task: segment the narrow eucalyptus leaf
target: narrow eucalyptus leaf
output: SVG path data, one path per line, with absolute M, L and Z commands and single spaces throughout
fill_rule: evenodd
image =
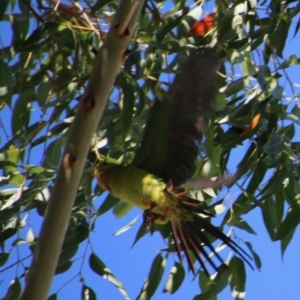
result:
M 93 289 L 85 285 L 82 286 L 81 295 L 81 299 L 84 300 L 97 300 L 97 296 Z
M 163 292 L 168 292 L 171 294 L 173 294 L 178 290 L 182 283 L 185 277 L 185 272 L 184 268 L 181 263 L 176 262 L 174 266 L 171 269 L 166 283 L 164 288 Z
M 150 272 L 144 284 L 140 293 L 137 298 L 139 300 L 146 300 L 151 299 L 161 281 L 165 268 L 166 263 L 166 259 L 161 256 L 163 255 L 159 254 L 155 257 L 155 258 L 152 263 Z
M 213 277 L 215 278 L 210 280 L 208 283 L 209 289 L 202 293 L 202 294 L 197 295 L 192 299 L 195 300 L 208 300 L 214 297 L 218 294 L 223 291 L 228 284 L 228 277 L 229 275 L 227 267 L 223 265 L 221 265 L 218 269 L 217 275 Z M 207 276 L 203 273 L 202 274 L 203 276 Z
M 92 253 L 89 258 L 89 264 L 92 270 L 97 274 L 108 280 L 110 282 L 115 286 L 116 286 L 119 291 L 123 296 L 126 300 L 130 299 L 123 285 L 113 274 L 110 270 L 102 261 L 96 254 Z

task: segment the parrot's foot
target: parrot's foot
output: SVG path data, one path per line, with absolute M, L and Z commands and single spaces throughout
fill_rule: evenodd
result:
M 143 223 L 146 228 L 146 230 L 153 234 L 153 229 L 154 221 L 162 217 L 161 216 L 161 215 L 155 213 L 151 211 L 153 209 L 151 208 L 149 209 L 144 210 L 143 217 Z
M 151 201 L 143 200 L 143 204 L 151 208 L 146 209 L 143 214 L 144 226 L 146 227 L 147 231 L 151 232 L 152 235 L 153 233 L 153 228 L 154 222 L 159 223 L 165 223 L 170 209 L 169 203 L 165 203 L 163 206 L 164 213 L 162 214 L 158 214 L 152 211 L 157 205 L 156 203 Z M 167 192 L 179 198 L 183 197 L 187 194 L 187 190 L 186 189 L 181 187 L 177 188 L 174 188 L 172 181 L 170 180 L 165 189 Z
M 174 196 L 180 197 L 184 196 L 188 193 L 187 189 L 186 189 L 182 187 L 180 187 L 174 188 L 172 181 L 170 180 L 167 185 L 166 187 L 166 191 L 171 194 L 176 195 Z

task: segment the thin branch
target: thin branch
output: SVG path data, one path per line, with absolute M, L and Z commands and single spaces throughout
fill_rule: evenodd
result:
M 130 22 L 131 22 L 132 18 L 135 13 L 137 8 L 140 4 L 140 2 L 144 2 L 141 0 L 131 0 L 131 1 L 130 5 L 127 5 L 126 8 L 127 8 L 124 12 L 123 16 L 120 20 L 119 24 L 118 25 L 117 31 L 120 37 L 121 36 L 125 33 L 125 32 L 128 27 Z
M 129 0 L 122 0 L 116 13 L 111 28 L 103 45 L 98 52 L 88 85 L 86 91 L 77 108 L 77 112 L 75 118 L 71 127 L 68 139 L 48 205 L 44 220 L 35 250 L 33 260 L 27 278 L 25 288 L 21 296 L 20 300 L 42 300 L 47 299 L 48 294 L 56 268 L 62 245 L 64 240 L 81 176 L 90 146 L 90 141 L 102 115 L 113 84 L 120 67 L 124 53 L 130 40 L 136 22 L 144 2 L 145 1 L 141 0 L 135 9 L 124 33 L 120 36 L 116 30 L 121 21 L 127 16 L 126 12 L 131 11 Z
M 220 176 L 213 180 L 209 178 L 201 177 L 203 178 L 197 178 L 189 179 L 183 186 L 189 189 L 196 190 L 201 190 L 209 188 L 216 189 L 220 189 L 223 185 L 232 186 L 236 181 L 238 177 L 238 173 L 237 171 L 234 175 L 223 177 L 225 176 Z
M 13 267 L 23 261 L 31 257 L 32 255 L 33 254 L 29 254 L 29 255 L 21 259 L 19 259 L 14 263 L 10 265 L 5 268 L 0 270 L 0 273 L 2 273 Z

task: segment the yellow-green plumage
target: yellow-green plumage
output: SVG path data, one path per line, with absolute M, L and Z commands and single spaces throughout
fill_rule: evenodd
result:
M 143 199 L 151 199 L 158 203 L 162 203 L 165 199 L 163 191 L 166 186 L 166 184 L 154 176 L 150 174 L 146 171 L 138 168 L 132 165 L 128 166 L 112 166 L 111 170 L 108 171 L 101 174 L 101 166 L 98 168 L 100 177 L 100 183 L 105 182 L 110 191 L 115 197 L 119 198 L 128 203 L 139 207 L 144 210 L 144 209 L 149 208 L 143 203 Z
M 208 247 L 216 256 L 218 260 L 222 263 L 222 259 L 212 246 L 207 236 L 208 234 L 216 238 L 221 240 L 228 246 L 235 251 L 251 266 L 248 254 L 238 245 L 206 220 L 202 215 L 213 216 L 201 208 L 201 202 L 190 198 L 183 195 L 179 196 L 168 189 L 168 185 L 159 178 L 148 172 L 133 165 L 124 166 L 120 165 L 105 164 L 100 166 L 95 170 L 95 174 L 101 187 L 106 190 L 116 197 L 130 204 L 150 212 L 154 222 L 161 224 L 171 222 L 172 233 L 175 245 L 179 257 L 182 262 L 181 249 L 185 252 L 190 267 L 195 275 L 194 265 L 189 252 L 190 249 L 208 275 L 207 267 L 200 255 L 201 253 L 214 269 L 218 269 L 214 262 L 208 254 L 204 247 Z
M 206 273 L 209 274 L 205 262 L 206 261 L 217 271 L 217 267 L 209 252 L 211 252 L 223 264 L 222 259 L 211 244 L 211 237 L 220 240 L 238 254 L 250 265 L 249 261 L 250 257 L 242 248 L 229 238 L 218 228 L 212 225 L 207 217 L 213 217 L 210 213 L 203 209 L 201 202 L 186 196 L 184 190 L 180 186 L 193 174 L 193 167 L 199 151 L 198 147 L 207 125 L 216 91 L 216 77 L 217 59 L 214 49 L 203 49 L 193 54 L 186 60 L 182 72 L 177 74 L 165 98 L 161 99 L 156 99 L 151 109 L 141 144 L 132 163 L 126 166 L 109 164 L 100 164 L 95 171 L 95 175 L 101 188 L 109 191 L 116 197 L 128 203 L 144 210 L 144 224 L 152 231 L 153 223 L 166 223 L 170 222 L 174 245 L 181 262 L 183 250 L 189 266 L 195 275 L 194 263 L 190 253 L 192 253 Z
M 152 208 L 152 212 L 162 216 L 160 219 L 156 220 L 157 223 L 166 223 L 167 221 L 174 220 L 190 219 L 190 217 L 186 210 L 181 206 L 177 197 L 166 190 L 167 184 L 154 175 L 142 169 L 138 168 L 131 164 L 127 166 L 109 165 L 104 165 L 103 169 L 101 169 L 101 164 L 96 171 L 96 175 L 99 180 L 99 185 L 108 190 L 116 197 L 134 206 L 136 206 L 144 210 Z

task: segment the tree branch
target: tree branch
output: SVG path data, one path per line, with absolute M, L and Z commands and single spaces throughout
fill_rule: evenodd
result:
M 214 180 L 205 177 L 189 179 L 183 186 L 189 189 L 194 190 L 201 190 L 209 188 L 216 189 L 220 189 L 223 185 L 232 186 L 237 180 L 239 176 L 239 174 L 237 171 L 234 175 L 223 177 L 225 176 L 219 176 Z
M 129 42 L 137 19 L 143 6 L 144 0 L 140 0 L 137 6 L 135 1 L 122 0 L 117 11 L 110 30 L 104 43 L 98 52 L 87 89 L 78 106 L 76 116 L 70 130 L 68 139 L 55 182 L 37 244 L 35 250 L 33 260 L 27 277 L 25 288 L 21 296 L 20 300 L 43 300 L 47 298 L 57 264 L 61 249 L 69 222 L 71 212 L 89 148 L 92 136 L 98 124 L 104 109 L 113 84 L 120 67 L 123 56 Z M 119 34 L 119 25 L 124 23 L 123 19 L 127 20 L 128 12 L 132 12 L 130 20 L 122 35 Z M 135 9 L 130 8 L 133 4 Z

